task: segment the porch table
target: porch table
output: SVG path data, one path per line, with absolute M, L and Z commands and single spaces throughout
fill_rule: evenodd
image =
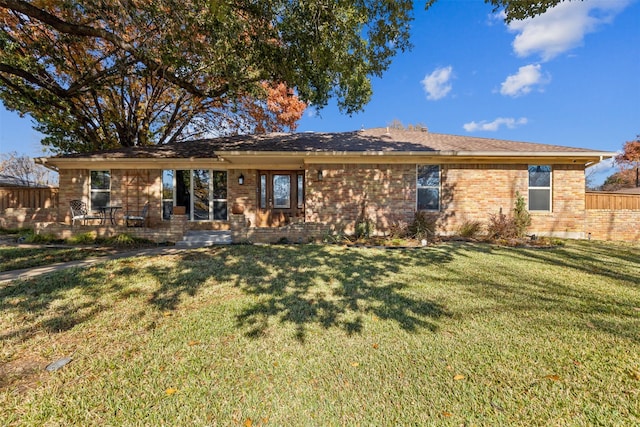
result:
M 108 213 L 110 221 L 112 225 L 116 225 L 116 214 L 118 210 L 122 209 L 122 206 L 104 206 L 97 209 L 101 212 L 102 217 L 101 224 L 104 225 L 106 221 L 107 212 Z

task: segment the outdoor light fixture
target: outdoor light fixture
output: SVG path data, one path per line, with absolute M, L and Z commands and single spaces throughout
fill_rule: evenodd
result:
M 244 183 L 244 178 L 243 174 L 240 174 L 239 178 L 238 176 L 238 183 L 239 185 L 243 185 Z
M 320 169 L 318 171 L 318 180 L 321 181 L 323 180 L 323 171 L 324 170 Z

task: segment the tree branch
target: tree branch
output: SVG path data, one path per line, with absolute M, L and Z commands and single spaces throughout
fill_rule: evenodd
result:
M 58 31 L 62 33 L 84 37 L 89 37 L 98 38 L 109 42 L 115 46 L 129 53 L 138 61 L 153 70 L 160 70 L 164 71 L 164 78 L 179 87 L 196 95 L 206 98 L 211 97 L 215 98 L 224 95 L 229 89 L 228 83 L 222 84 L 217 90 L 209 91 L 204 91 L 200 89 L 192 83 L 180 78 L 176 75 L 175 71 L 155 60 L 133 45 L 117 35 L 104 29 L 91 27 L 85 25 L 70 23 L 62 20 L 54 15 L 31 4 L 22 0 L 0 0 L 0 6 L 23 14 L 50 26 Z

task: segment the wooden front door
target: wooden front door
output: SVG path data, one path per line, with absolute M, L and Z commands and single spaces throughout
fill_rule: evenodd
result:
M 288 224 L 292 218 L 299 217 L 304 215 L 304 173 L 301 171 L 258 171 L 258 207 L 256 219 L 258 227 L 278 227 Z

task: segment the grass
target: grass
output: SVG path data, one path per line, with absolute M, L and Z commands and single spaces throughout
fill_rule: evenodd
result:
M 106 248 L 70 247 L 16 247 L 0 246 L 0 272 L 14 270 L 30 268 L 62 262 L 74 261 L 108 254 L 114 251 Z
M 0 285 L 0 417 L 9 425 L 570 425 L 636 425 L 640 423 L 640 275 L 639 246 L 575 241 L 555 249 L 509 248 L 455 242 L 414 250 L 391 250 L 318 246 L 235 246 L 189 251 L 161 257 L 114 260 L 83 270 L 72 269 L 31 280 Z M 58 372 L 44 372 L 45 365 L 67 355 L 74 360 Z
M 43 244 L 39 246 L 4 246 L 0 243 L 0 272 L 14 270 L 38 267 L 55 263 L 73 261 L 111 254 L 118 251 L 157 246 L 152 242 L 145 239 L 138 238 L 122 233 L 106 239 L 97 239 L 90 233 L 79 234 L 67 240 L 57 240 L 50 236 L 35 234 L 29 230 L 25 231 L 20 230 L 25 238 L 25 243 Z M 74 246 L 64 247 L 64 243 Z M 56 245 L 45 246 L 51 243 L 56 243 Z

